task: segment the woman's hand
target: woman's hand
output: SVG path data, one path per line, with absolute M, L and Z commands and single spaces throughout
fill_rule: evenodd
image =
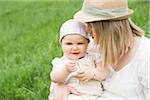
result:
M 68 96 L 68 95 L 72 93 L 72 94 L 80 96 L 79 95 L 81 94 L 71 86 L 62 84 L 58 84 L 60 85 L 55 85 L 54 88 L 54 100 L 67 100 Z

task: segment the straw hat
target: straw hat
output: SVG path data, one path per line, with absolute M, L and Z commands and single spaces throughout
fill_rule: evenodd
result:
M 64 36 L 72 34 L 77 34 L 82 36 L 87 39 L 89 39 L 88 35 L 85 30 L 85 24 L 74 19 L 69 19 L 71 20 L 68 20 L 62 24 L 61 28 L 60 29 L 60 33 L 59 42 L 61 42 L 61 40 L 62 40 Z
M 132 10 L 128 8 L 128 4 L 127 0 L 84 0 L 84 2 L 81 10 L 74 15 L 74 18 L 82 22 L 90 22 L 104 20 L 114 20 L 123 19 L 127 18 L 133 14 L 133 10 Z

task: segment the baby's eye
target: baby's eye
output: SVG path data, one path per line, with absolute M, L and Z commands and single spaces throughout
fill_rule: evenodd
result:
M 81 42 L 77 44 L 81 45 L 84 43 Z
M 72 45 L 72 43 L 68 43 L 70 42 L 66 43 L 66 45 Z

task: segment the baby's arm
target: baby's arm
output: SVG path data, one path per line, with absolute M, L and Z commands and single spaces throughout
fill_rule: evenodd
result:
M 50 74 L 51 78 L 51 82 L 52 81 L 56 83 L 63 83 L 66 78 L 69 74 L 69 73 L 63 65 L 62 68 L 57 69 L 53 69 Z M 54 65 L 53 67 L 55 67 Z
M 55 63 L 51 63 L 53 64 L 53 69 L 51 72 L 50 77 L 51 75 L 51 80 L 56 83 L 64 83 L 64 82 L 68 76 L 71 72 L 75 71 L 75 69 L 74 65 L 75 65 L 73 61 L 69 61 L 65 63 L 67 64 L 60 64 L 63 62 L 60 63 L 59 61 L 59 64 L 57 60 L 57 63 L 54 64 Z

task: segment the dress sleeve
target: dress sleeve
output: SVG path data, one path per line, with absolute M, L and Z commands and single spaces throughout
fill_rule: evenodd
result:
M 61 59 L 59 58 L 54 58 L 52 61 L 53 70 L 58 68 L 62 67 Z

